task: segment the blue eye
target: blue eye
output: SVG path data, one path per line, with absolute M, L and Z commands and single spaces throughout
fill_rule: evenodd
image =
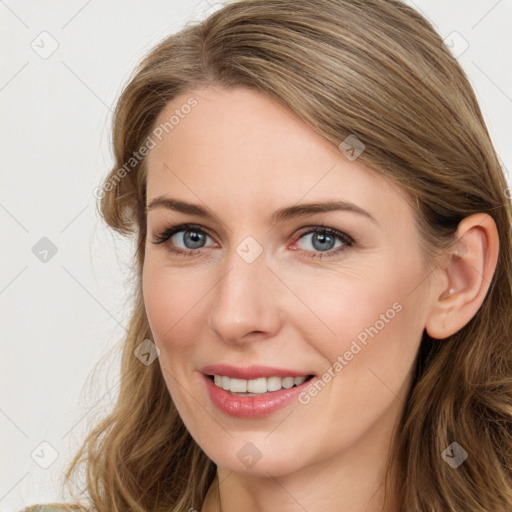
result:
M 165 229 L 152 241 L 155 244 L 166 244 L 171 252 L 178 255 L 189 256 L 194 256 L 200 252 L 195 249 L 201 249 L 207 247 L 206 240 L 211 237 L 202 227 L 191 224 L 180 224 L 182 225 L 172 226 Z M 351 237 L 344 233 L 334 229 L 322 226 L 314 226 L 307 231 L 302 233 L 297 242 L 302 240 L 311 235 L 310 245 L 313 250 L 306 249 L 302 249 L 303 252 L 309 253 L 307 257 L 318 258 L 327 258 L 332 257 L 352 246 L 354 241 Z M 184 244 L 181 248 L 178 243 Z M 336 239 L 339 243 L 336 247 Z M 174 236 L 175 240 L 171 240 Z
M 318 253 L 314 253 L 309 256 L 315 258 L 330 257 L 335 255 L 353 245 L 354 241 L 351 237 L 344 233 L 334 229 L 321 226 L 316 226 L 302 234 L 299 240 L 302 240 L 311 235 L 310 244 L 314 250 L 320 251 Z M 339 245 L 335 247 L 336 240 L 340 241 Z
M 201 228 L 190 224 L 185 224 L 167 228 L 160 234 L 156 238 L 152 243 L 161 244 L 171 241 L 171 238 L 176 237 L 177 241 L 181 241 L 186 247 L 176 247 L 175 243 L 168 244 L 171 250 L 179 254 L 185 254 L 197 249 L 203 249 L 206 238 L 210 236 Z

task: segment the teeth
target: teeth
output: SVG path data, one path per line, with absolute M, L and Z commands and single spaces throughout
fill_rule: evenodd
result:
M 271 378 L 267 378 L 267 391 L 276 391 L 281 389 L 282 378 L 278 377 L 269 377 Z
M 259 379 L 247 380 L 243 380 L 246 384 L 247 388 L 247 392 L 254 393 L 267 393 L 267 378 L 257 378 Z M 237 391 L 231 388 L 230 391 Z M 231 379 L 232 381 L 236 379 Z
M 286 377 L 282 379 L 282 386 L 286 389 L 293 387 L 294 383 L 294 378 L 292 377 Z
M 235 393 L 262 394 L 268 392 L 277 391 L 283 388 L 288 389 L 301 384 L 306 380 L 306 376 L 298 377 L 278 377 L 260 378 L 248 380 L 235 378 L 230 378 L 226 376 L 214 375 L 214 383 L 216 386 L 228 391 Z
M 244 393 L 252 390 L 248 390 L 248 381 L 242 379 L 232 378 L 230 380 L 230 391 L 237 392 L 242 392 Z

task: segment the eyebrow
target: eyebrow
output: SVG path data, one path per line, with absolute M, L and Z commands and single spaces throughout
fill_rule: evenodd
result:
M 277 222 L 293 218 L 334 211 L 343 211 L 355 213 L 368 218 L 376 224 L 378 224 L 375 218 L 369 212 L 357 205 L 351 202 L 339 200 L 329 200 L 317 202 L 293 205 L 279 209 L 272 216 L 272 221 Z M 146 213 L 159 207 L 175 211 L 186 214 L 196 215 L 212 221 L 217 218 L 209 209 L 199 205 L 190 203 L 166 196 L 158 196 L 151 201 L 146 207 Z

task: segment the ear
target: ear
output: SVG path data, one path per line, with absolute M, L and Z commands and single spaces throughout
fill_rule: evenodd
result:
M 492 217 L 483 213 L 477 213 L 463 219 L 458 226 L 455 245 L 451 248 L 433 289 L 434 293 L 433 301 L 426 323 L 425 328 L 429 336 L 436 339 L 443 339 L 457 332 L 469 322 L 479 310 L 485 298 L 497 265 L 499 249 L 499 239 L 496 225 Z

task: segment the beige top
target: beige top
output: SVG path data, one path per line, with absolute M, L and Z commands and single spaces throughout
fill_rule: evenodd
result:
M 79 507 L 75 505 L 53 503 L 51 504 L 44 504 L 32 505 L 27 507 L 19 512 L 77 512 L 81 511 L 86 512 L 86 509 Z

